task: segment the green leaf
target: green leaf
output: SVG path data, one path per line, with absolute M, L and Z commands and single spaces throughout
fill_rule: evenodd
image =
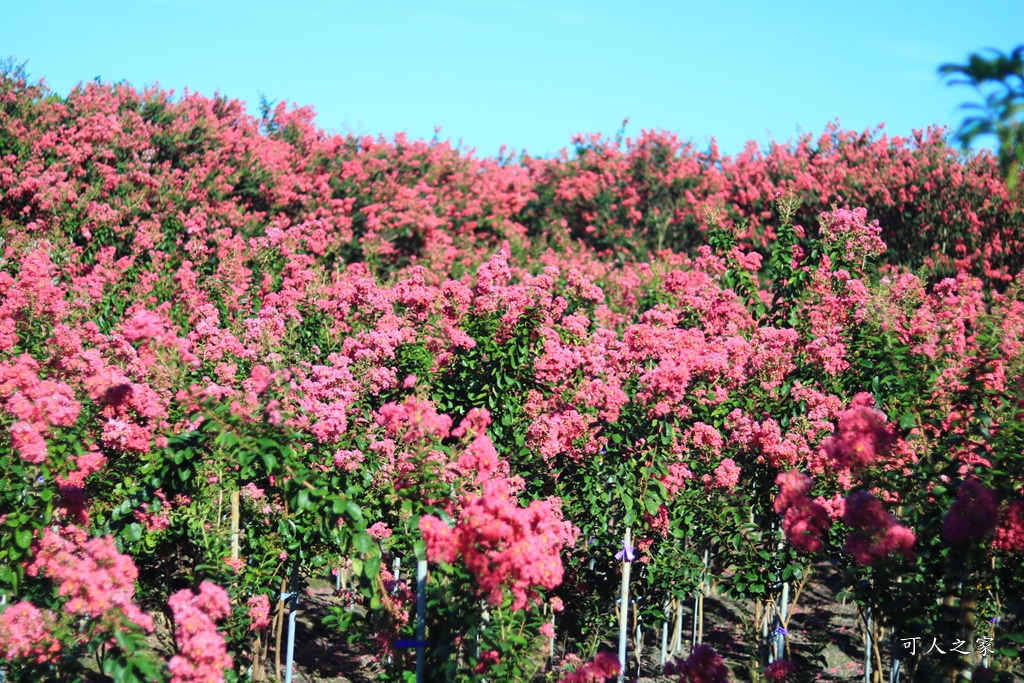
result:
M 359 506 L 354 501 L 347 501 L 345 506 L 349 515 L 354 522 L 359 523 L 363 521 L 363 515 Z
M 649 490 L 645 497 L 645 505 L 649 514 L 655 517 L 658 513 L 660 508 L 661 502 L 656 493 Z
M 273 454 L 266 450 L 260 451 L 260 456 L 268 472 L 273 472 L 277 464 L 277 460 Z
M 374 544 L 373 540 L 365 530 L 356 534 L 353 539 L 353 544 L 358 553 L 367 554 Z
M 913 413 L 907 412 L 901 416 L 899 421 L 899 425 L 901 429 L 910 429 L 915 423 L 916 418 Z
M 18 547 L 25 549 L 30 547 L 33 537 L 33 532 L 29 529 L 21 529 L 16 532 L 15 537 L 15 541 Z

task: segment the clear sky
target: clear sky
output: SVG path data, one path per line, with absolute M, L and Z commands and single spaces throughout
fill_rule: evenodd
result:
M 628 116 L 627 136 L 652 128 L 669 130 L 703 148 L 713 136 L 724 153 L 737 153 L 747 139 L 788 141 L 802 131 L 820 133 L 832 119 L 859 131 L 885 122 L 889 135 L 904 135 L 935 122 L 955 128 L 963 116 L 957 105 L 975 98 L 969 87 L 948 87 L 936 73 L 941 63 L 966 61 L 969 54 L 990 46 L 1006 52 L 1024 42 L 1024 0 L 885 0 L 664 1 L 539 0 L 0 0 L 0 57 L 13 56 L 57 93 L 66 94 L 79 82 L 95 79 L 215 94 L 244 100 L 255 114 L 261 96 L 315 107 L 318 125 L 332 132 L 390 136 L 401 130 L 414 138 L 431 138 L 439 125 L 442 137 L 492 157 L 502 144 L 542 157 L 567 147 L 574 132 L 614 134 Z

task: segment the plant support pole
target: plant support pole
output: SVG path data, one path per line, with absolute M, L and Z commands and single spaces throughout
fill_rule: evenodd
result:
M 785 627 L 789 606 L 789 582 L 783 582 L 778 613 L 778 625 L 776 629 L 775 659 L 785 659 L 785 646 L 786 638 Z
M 664 608 L 664 620 L 662 624 L 662 642 L 660 662 L 662 669 L 665 665 L 667 660 L 668 641 L 668 637 L 670 614 L 671 600 L 667 598 Z
M 896 629 L 892 628 L 890 633 L 891 653 L 892 660 L 889 679 L 891 683 L 899 683 L 900 677 L 901 655 L 902 657 L 901 649 L 896 647 L 899 641 L 898 637 L 898 633 Z M 984 661 L 982 665 L 988 665 Z
M 287 642 L 285 678 L 285 683 L 292 683 L 294 656 L 294 645 L 296 625 L 298 594 L 298 576 L 299 566 L 297 559 L 293 569 L 291 593 L 282 595 L 282 599 L 289 599 L 289 618 Z
M 864 677 L 864 683 L 871 683 L 872 673 L 872 619 L 871 608 L 867 606 L 865 618 L 865 654 Z
M 624 555 L 622 561 L 622 576 L 620 598 L 619 631 L 619 643 L 618 654 L 620 669 L 618 680 L 623 682 L 626 669 L 626 652 L 628 632 L 628 621 L 629 601 L 628 597 L 630 572 L 631 566 L 628 557 Z M 623 548 L 629 548 L 631 544 L 631 528 L 626 528 Z
M 240 553 L 240 496 L 239 491 L 235 490 L 230 495 L 230 504 L 231 508 L 230 519 L 230 536 L 231 546 L 230 555 L 232 562 L 238 562 Z M 232 569 L 237 571 L 237 566 L 233 566 Z
M 426 600 L 427 563 L 425 559 L 417 560 L 417 640 L 416 679 L 417 683 L 423 683 L 424 679 L 425 655 L 425 622 Z

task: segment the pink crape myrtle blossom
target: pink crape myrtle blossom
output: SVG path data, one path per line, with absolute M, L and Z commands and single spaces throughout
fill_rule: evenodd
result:
M 715 469 L 713 475 L 703 475 L 702 480 L 706 488 L 719 488 L 727 490 L 733 490 L 739 481 L 741 469 L 732 458 L 724 458 Z
M 666 666 L 665 674 L 674 675 L 680 675 L 679 683 L 729 683 L 729 670 L 721 656 L 711 646 L 702 644 L 696 646 L 686 660 L 678 660 Z
M 153 629 L 153 619 L 134 603 L 134 585 L 138 572 L 131 558 L 118 552 L 112 537 L 101 537 L 85 540 L 82 530 L 69 527 L 63 536 L 47 528 L 38 542 L 35 556 L 25 571 L 31 576 L 44 576 L 58 584 L 58 595 L 66 599 L 64 610 L 71 614 L 80 614 L 99 620 L 107 619 L 116 610 L 147 632 Z
M 540 600 L 535 588 L 553 589 L 561 583 L 563 570 L 560 554 L 563 548 L 574 543 L 576 530 L 563 520 L 557 500 L 538 500 L 523 508 L 511 495 L 507 481 L 498 479 L 483 483 L 481 495 L 469 494 L 462 500 L 461 515 L 453 530 L 436 516 L 426 515 L 421 518 L 419 526 L 427 546 L 428 558 L 434 561 L 454 562 L 459 556 L 475 577 L 480 590 L 492 604 L 500 604 L 506 588 L 513 593 L 513 610 L 523 609 Z
M 271 625 L 270 610 L 270 604 L 269 597 L 263 593 L 249 598 L 246 605 L 249 607 L 250 631 L 264 631 Z
M 775 512 L 782 514 L 794 504 L 807 495 L 812 485 L 812 480 L 808 475 L 801 473 L 797 470 L 791 470 L 787 472 L 778 473 L 775 481 L 780 490 L 774 501 L 773 505 Z
M 826 244 L 841 244 L 844 253 L 851 262 L 861 261 L 881 255 L 887 247 L 880 237 L 882 230 L 877 220 L 867 223 L 867 209 L 859 207 L 851 210 L 840 208 L 821 214 L 820 218 L 822 238 Z
M 391 528 L 384 522 L 377 522 L 366 529 L 367 533 L 373 538 L 377 540 L 383 540 L 392 536 L 393 532 Z
M 802 498 L 790 507 L 786 512 L 783 518 L 783 528 L 787 538 L 794 547 L 801 551 L 810 553 L 819 551 L 822 546 L 822 536 L 831 524 L 826 509 L 821 505 L 807 498 Z
M 775 661 L 766 668 L 764 674 L 766 679 L 774 683 L 785 683 L 797 668 L 791 661 L 780 659 Z
M 452 421 L 448 415 L 438 413 L 432 404 L 411 395 L 404 403 L 387 403 L 378 410 L 377 417 L 380 424 L 385 427 L 389 436 L 400 439 L 407 443 L 415 442 L 430 438 L 443 438 L 449 435 L 451 429 Z
M 795 548 L 804 552 L 816 552 L 822 548 L 822 536 L 831 524 L 828 512 L 824 506 L 806 496 L 813 485 L 810 477 L 795 470 L 777 474 L 776 482 L 780 490 L 773 503 L 774 511 L 783 515 L 782 526 L 788 540 Z
M 838 468 L 862 468 L 870 466 L 877 458 L 886 456 L 896 439 L 892 426 L 886 423 L 885 418 L 880 412 L 872 408 L 873 401 L 868 394 L 860 394 L 849 409 L 840 414 L 836 431 L 822 443 L 822 449 Z
M 171 674 L 171 683 L 223 683 L 225 670 L 234 668 L 223 637 L 217 630 L 215 622 L 226 618 L 232 611 L 226 591 L 215 584 L 205 581 L 200 584 L 198 592 L 185 589 L 178 591 L 169 598 L 168 603 L 174 619 L 174 634 L 179 653 L 173 656 L 168 663 L 168 669 Z
M 0 612 L 0 659 L 9 662 L 27 661 L 39 664 L 54 660 L 62 650 L 59 640 L 51 634 L 53 617 L 51 613 L 41 610 L 27 602 L 19 602 L 5 607 Z
M 894 552 L 898 552 L 909 558 L 913 556 L 914 534 L 910 529 L 897 523 L 894 517 L 885 511 L 881 502 L 866 490 L 859 490 L 847 495 L 843 520 L 851 529 L 846 542 L 846 551 L 852 554 L 860 566 L 868 566 Z
M 620 664 L 616 655 L 610 652 L 602 651 L 597 654 L 593 660 L 579 666 L 571 673 L 559 679 L 559 683 L 603 683 L 609 679 L 618 675 L 620 671 Z
M 1014 553 L 1024 552 L 1024 500 L 1017 499 L 1008 503 L 1003 510 L 992 546 L 998 550 Z
M 999 519 L 999 503 L 998 496 L 975 479 L 969 479 L 961 484 L 957 497 L 943 519 L 943 537 L 950 543 L 956 545 L 968 544 L 988 536 L 996 529 Z

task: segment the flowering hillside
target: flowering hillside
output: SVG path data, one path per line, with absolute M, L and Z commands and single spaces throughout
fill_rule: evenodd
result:
M 289 592 L 332 571 L 342 576 L 346 602 L 321 627 L 374 657 L 381 680 L 408 680 L 418 665 L 430 681 L 602 680 L 620 671 L 612 649 L 622 590 L 643 623 L 675 622 L 708 583 L 750 609 L 735 633 L 748 655 L 741 674 L 703 644 L 671 668 L 673 680 L 815 680 L 816 653 L 786 643 L 786 626 L 817 563 L 827 558 L 863 614 L 873 669 L 900 667 L 907 680 L 953 680 L 959 671 L 987 681 L 1021 667 L 1024 524 L 1024 213 L 989 155 L 962 158 L 935 129 L 904 139 L 840 130 L 731 156 L 697 150 L 666 132 L 644 132 L 637 140 L 579 136 L 559 157 L 478 159 L 445 143 L 332 136 L 316 128 L 311 109 L 278 106 L 255 120 L 238 101 L 90 83 L 60 97 L 14 70 L 0 78 L 0 591 L 0 653 L 8 680 L 218 681 L 279 676 Z M 877 647 L 880 638 L 968 642 L 973 652 L 938 657 Z M 429 563 L 418 625 L 416 560 Z

